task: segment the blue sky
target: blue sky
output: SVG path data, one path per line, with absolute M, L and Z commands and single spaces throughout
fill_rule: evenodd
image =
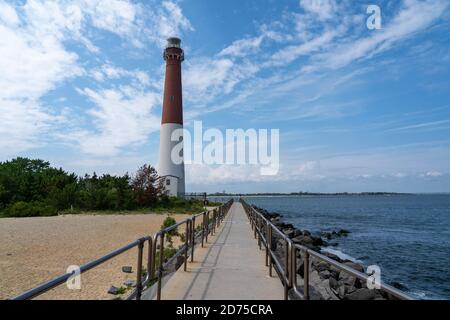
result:
M 270 177 L 260 176 L 258 168 L 249 166 L 190 166 L 186 167 L 188 191 L 280 192 L 293 191 L 367 191 L 450 192 L 450 3 L 445 0 L 345 1 L 309 0 L 146 1 L 116 0 L 28 1 L 0 0 L 0 161 L 22 156 L 47 159 L 54 165 L 82 174 L 89 172 L 121 174 L 134 171 L 143 163 L 157 164 L 164 69 L 162 50 L 167 36 L 181 36 L 186 54 L 183 72 L 186 127 L 190 128 L 194 120 L 202 120 L 205 127 L 228 128 L 280 128 L 280 173 Z M 380 5 L 383 19 L 381 30 L 367 30 L 368 4 Z

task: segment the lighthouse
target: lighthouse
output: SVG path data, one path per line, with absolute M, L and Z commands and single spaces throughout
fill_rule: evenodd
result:
M 159 170 L 159 176 L 163 179 L 166 191 L 169 196 L 179 197 L 184 195 L 185 191 L 185 171 L 183 157 L 183 149 L 178 148 L 182 142 L 183 137 L 178 134 L 175 136 L 179 139 L 172 142 L 173 133 L 178 132 L 183 128 L 183 112 L 182 89 L 181 65 L 184 60 L 184 52 L 181 46 L 181 39 L 172 37 L 167 40 L 167 45 L 164 51 L 163 57 L 166 63 L 166 69 L 164 91 L 163 102 L 162 121 L 160 133 L 160 147 Z M 172 155 L 172 150 L 178 150 L 176 160 Z

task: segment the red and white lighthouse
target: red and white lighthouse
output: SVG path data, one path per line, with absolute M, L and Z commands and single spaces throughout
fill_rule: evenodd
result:
M 183 129 L 183 112 L 182 89 L 181 65 L 184 60 L 184 52 L 181 47 L 181 40 L 178 38 L 169 38 L 163 56 L 166 63 L 166 69 L 162 118 L 162 124 L 160 134 L 160 145 L 159 174 L 165 181 L 165 185 L 168 195 L 173 196 L 183 196 L 185 192 L 185 171 L 183 158 L 183 150 L 175 147 L 182 145 L 183 136 L 178 133 Z M 178 157 L 173 157 L 172 150 L 177 150 Z M 173 133 L 178 132 L 175 136 L 178 140 L 173 141 Z

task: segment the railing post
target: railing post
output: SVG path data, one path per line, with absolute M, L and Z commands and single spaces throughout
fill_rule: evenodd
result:
M 151 236 L 148 240 L 148 253 L 147 266 L 148 284 L 153 279 L 152 270 L 153 251 L 153 240 Z
M 189 220 L 186 221 L 185 239 L 185 243 L 184 262 L 184 270 L 186 273 L 187 269 L 187 266 L 188 254 L 190 238 L 190 229 L 191 221 Z
M 161 300 L 161 292 L 162 284 L 163 270 L 164 250 L 164 240 L 165 236 L 164 232 L 162 232 L 160 238 L 160 250 L 159 255 L 160 253 L 159 262 L 158 282 L 157 291 L 157 300 Z
M 192 231 L 191 238 L 192 236 L 191 243 L 192 248 L 191 251 L 191 262 L 194 262 L 194 258 L 195 242 L 195 221 L 196 217 L 194 216 L 192 219 L 191 229 Z
M 254 230 L 254 237 L 256 240 L 257 234 L 257 230 L 256 217 L 256 213 L 252 213 L 255 215 L 253 215 L 253 219 L 251 220 L 253 220 Z
M 257 222 L 258 228 L 258 242 L 259 250 L 261 250 L 262 234 L 261 224 L 262 222 L 260 216 L 258 219 L 258 224 Z
M 220 208 L 216 208 L 216 230 L 220 224 Z
M 272 255 L 272 251 L 273 247 L 272 246 L 273 242 L 272 235 L 272 228 L 269 224 L 269 274 L 271 278 L 273 275 L 273 266 Z
M 269 224 L 266 224 L 266 247 L 265 262 L 265 266 L 268 267 L 269 265 L 269 234 Z
M 217 223 L 217 227 L 219 227 L 221 223 L 222 211 L 220 206 L 217 210 L 218 219 L 216 220 L 218 220 Z
M 139 240 L 138 251 L 137 271 L 136 286 L 136 300 L 140 300 L 141 299 L 142 291 L 142 266 L 143 258 L 144 240 L 142 239 Z
M 292 253 L 291 258 L 291 266 L 292 264 L 291 273 L 291 281 L 292 287 L 294 287 L 296 291 L 297 289 L 297 249 L 295 245 L 292 245 L 291 250 Z
M 206 215 L 205 228 L 205 243 L 208 243 L 208 240 L 209 230 L 210 232 L 209 228 L 210 212 L 208 211 Z
M 213 236 L 215 233 L 215 221 L 216 215 L 215 208 L 212 212 L 212 216 L 211 229 L 211 235 Z
M 156 262 L 157 244 L 157 236 L 154 236 L 152 243 L 153 248 L 152 249 L 152 256 L 151 267 L 150 271 L 151 279 L 155 279 L 156 275 Z
M 289 264 L 290 246 L 289 242 L 285 239 L 285 259 L 284 278 L 284 299 L 287 300 L 288 300 L 289 281 L 289 271 L 290 267 Z
M 201 245 L 203 249 L 204 246 L 204 242 L 205 230 L 205 226 L 206 212 L 203 212 L 202 227 L 202 240 Z
M 254 213 L 250 208 L 249 211 L 250 209 L 250 214 L 249 214 L 251 222 L 252 230 L 253 232 L 255 228 L 254 219 Z
M 309 254 L 308 250 L 305 250 L 304 265 L 304 278 L 303 276 L 304 282 L 304 298 L 305 300 L 309 300 L 310 299 L 309 292 Z

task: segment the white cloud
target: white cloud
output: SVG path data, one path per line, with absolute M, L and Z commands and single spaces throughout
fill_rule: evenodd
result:
M 435 171 L 432 171 L 428 172 L 424 175 L 427 177 L 433 177 L 431 178 L 441 177 L 443 174 L 441 172 Z
M 12 5 L 0 0 L 0 100 L 0 125 L 2 136 L 2 146 L 8 145 L 10 154 L 41 146 L 50 136 L 54 138 L 67 111 L 53 109 L 42 102 L 48 93 L 62 85 L 69 79 L 81 76 L 90 76 L 100 82 L 109 79 L 126 78 L 136 91 L 137 97 L 128 96 L 125 89 L 117 94 L 116 99 L 106 90 L 99 90 L 98 95 L 87 95 L 100 104 L 110 98 L 119 107 L 129 102 L 131 106 L 146 102 L 151 109 L 152 93 L 145 91 L 152 87 L 159 93 L 160 87 L 141 70 L 126 70 L 108 63 L 88 71 L 80 61 L 79 55 L 67 46 L 68 41 L 77 42 L 85 46 L 98 62 L 102 60 L 100 49 L 90 38 L 95 31 L 100 29 L 120 36 L 123 40 L 138 46 L 148 42 L 159 43 L 172 31 L 192 30 L 189 20 L 184 17 L 179 6 L 175 2 L 165 1 L 162 5 L 150 7 L 127 0 L 29 0 L 21 4 Z M 133 120 L 129 117 L 143 117 L 142 112 L 130 110 L 123 119 L 147 129 L 149 125 Z M 135 132 L 126 132 L 124 140 L 128 135 L 131 144 L 141 139 L 140 129 Z M 100 112 L 91 114 L 97 120 L 102 118 L 101 112 L 111 115 L 115 112 L 104 105 Z M 99 125 L 105 140 L 112 120 Z M 126 141 L 113 142 L 112 149 L 125 145 Z M 143 36 L 150 32 L 148 28 L 152 29 L 152 37 Z M 162 19 L 157 12 L 164 12 Z M 150 119 L 146 113 L 143 119 Z M 90 150 L 95 148 L 85 147 Z M 3 150 L 0 155 L 5 155 Z
M 140 70 L 127 70 L 123 68 L 119 67 L 113 65 L 108 63 L 101 66 L 101 67 L 94 69 L 90 71 L 90 75 L 99 82 L 102 82 L 108 79 L 111 80 L 115 80 L 125 78 L 131 78 L 132 81 L 137 81 L 137 83 L 143 86 L 156 86 L 155 82 L 151 80 L 147 73 Z
M 161 8 L 152 14 L 152 26 L 148 28 L 147 33 L 161 45 L 164 45 L 166 38 L 174 36 L 180 36 L 181 32 L 186 31 L 193 31 L 194 29 L 189 19 L 184 16 L 181 8 L 178 4 L 173 1 L 163 1 Z
M 289 87 L 289 93 L 303 92 L 310 79 L 316 75 L 331 73 L 330 69 L 341 69 L 356 60 L 371 57 L 380 52 L 388 49 L 394 44 L 428 27 L 439 18 L 449 5 L 442 0 L 430 1 L 405 0 L 383 30 L 374 31 L 368 36 L 361 34 L 361 26 L 365 28 L 365 18 L 364 11 L 355 13 L 350 2 L 320 1 L 300 1 L 304 9 L 304 14 L 289 13 L 278 22 L 271 23 L 270 27 L 266 26 L 260 28 L 258 35 L 237 40 L 217 54 L 215 60 L 230 58 L 228 64 L 222 64 L 218 67 L 205 68 L 212 65 L 207 61 L 203 64 L 188 66 L 188 80 L 194 89 L 187 92 L 203 93 L 203 95 L 193 95 L 203 102 L 213 97 L 215 92 L 230 94 L 228 98 L 219 105 L 210 106 L 206 103 L 197 107 L 207 106 L 207 112 L 228 108 L 243 104 L 255 106 L 255 100 L 263 104 L 270 96 Z M 281 34 L 285 36 L 274 39 L 281 48 L 271 54 L 272 50 L 259 50 L 263 39 L 270 39 L 269 33 Z M 317 94 L 316 105 L 308 107 L 306 111 L 325 113 L 329 107 L 319 101 L 321 96 Z M 259 62 L 251 67 L 249 72 L 240 72 L 248 62 L 245 57 L 247 52 L 253 53 L 252 59 Z M 301 66 L 279 71 L 277 67 L 291 66 L 302 56 L 304 61 Z M 266 69 L 269 77 L 254 77 L 258 72 Z M 320 77 L 314 84 L 323 88 Z M 327 93 L 335 93 L 335 88 L 328 88 Z M 324 19 L 314 22 L 315 16 Z M 207 70 L 213 70 L 212 74 L 207 74 Z M 325 19 L 332 15 L 334 19 Z M 194 115 L 201 112 L 190 112 Z M 267 41 L 267 47 L 271 42 Z M 289 120 L 293 114 L 289 114 Z M 244 58 L 239 60 L 233 58 Z
M 337 5 L 335 0 L 300 0 L 300 5 L 306 12 L 313 13 L 318 19 L 323 21 L 331 19 L 334 17 L 337 10 Z
M 49 131 L 51 123 L 56 124 L 63 119 L 45 112 L 44 108 L 35 101 L 29 100 L 0 99 L 0 147 L 2 156 L 15 156 L 20 152 L 41 146 L 44 142 L 38 134 Z
M 386 132 L 404 131 L 422 129 L 437 128 L 435 127 L 440 128 L 441 126 L 445 126 L 450 124 L 450 119 L 445 119 L 447 120 L 443 120 L 428 122 L 422 123 L 406 126 L 390 129 L 386 130 Z
M 4 17 L 0 22 L 0 89 L 0 125 L 2 136 L 2 145 L 9 145 L 8 153 L 13 154 L 31 148 L 35 148 L 44 139 L 39 135 L 47 133 L 51 125 L 58 125 L 52 113 L 41 105 L 41 97 L 67 79 L 81 74 L 82 70 L 77 64 L 77 54 L 66 51 L 60 40 L 61 34 L 57 28 L 50 30 L 45 22 L 40 28 L 37 21 L 41 15 L 40 8 L 34 15 L 27 3 L 24 8 L 27 24 L 19 24 L 15 17 L 18 16 L 14 8 L 2 3 L 2 17 L 6 13 L 9 18 L 4 24 Z M 33 2 L 31 6 L 37 6 L 37 2 Z
M 60 137 L 70 141 L 74 141 L 79 145 L 82 152 L 97 156 L 115 156 L 123 149 L 127 148 L 128 150 L 133 147 L 144 143 L 150 133 L 159 129 L 160 123 L 159 117 L 152 115 L 153 108 L 160 102 L 160 97 L 157 93 L 141 91 L 132 87 L 122 87 L 119 89 L 111 89 L 96 91 L 89 89 L 79 90 L 80 94 L 84 95 L 96 106 L 88 111 L 93 121 L 94 129 L 90 130 L 77 130 Z
M 94 26 L 122 36 L 127 36 L 132 34 L 137 28 L 136 22 L 138 6 L 127 0 L 95 0 L 97 1 L 88 0 L 83 4 L 89 13 Z
M 309 55 L 318 51 L 322 51 L 331 43 L 333 39 L 337 37 L 342 30 L 327 30 L 322 34 L 315 38 L 305 42 L 299 45 L 294 45 L 286 47 L 272 55 L 271 59 L 263 66 L 278 66 L 285 65 L 289 64 L 301 56 Z
M 18 24 L 19 22 L 19 18 L 14 8 L 2 0 L 1 2 L 0 0 L 0 20 L 5 24 L 9 26 L 14 26 Z
M 221 56 L 225 56 L 227 55 L 235 57 L 241 57 L 257 52 L 263 42 L 264 36 L 257 36 L 259 37 L 241 39 L 233 42 L 232 44 L 221 51 L 218 55 Z
M 185 95 L 186 99 L 196 102 L 208 102 L 214 99 L 218 95 L 227 94 L 231 93 L 237 83 L 251 74 L 256 72 L 256 66 L 249 64 L 235 64 L 232 60 L 225 58 L 220 58 L 214 59 L 203 57 L 187 63 L 185 72 L 183 76 L 184 86 L 187 94 Z
M 187 91 L 190 92 L 196 92 L 202 94 L 212 94 L 218 90 L 222 91 L 222 86 L 228 81 L 230 72 L 235 64 L 229 59 L 222 59 L 218 60 L 214 59 L 202 58 L 204 59 L 198 59 L 187 63 L 187 67 L 183 77 L 183 82 Z
M 356 60 L 363 58 L 368 58 L 389 48 L 395 43 L 408 37 L 415 33 L 428 27 L 438 18 L 442 15 L 444 11 L 449 5 L 447 1 L 439 0 L 427 0 L 423 1 L 411 0 L 405 0 L 403 6 L 400 11 L 384 29 L 373 32 L 373 35 L 367 38 L 361 38 L 355 41 L 350 41 L 338 46 L 329 53 L 323 56 L 322 64 L 334 68 L 340 68 Z
M 233 183 L 237 184 L 250 183 L 248 184 L 263 182 L 269 186 L 277 182 L 290 182 L 288 190 L 293 190 L 296 182 L 340 181 L 341 183 L 348 180 L 372 182 L 376 180 L 381 181 L 387 181 L 403 179 L 417 179 L 421 178 L 436 179 L 444 177 L 449 168 L 447 159 L 450 155 L 450 150 L 446 148 L 438 148 L 433 144 L 414 144 L 410 145 L 400 145 L 382 148 L 372 148 L 351 152 L 334 154 L 326 148 L 314 153 L 310 152 L 304 152 L 292 158 L 286 158 L 287 154 L 282 149 L 279 175 L 273 176 L 260 176 L 259 166 L 244 165 L 238 166 L 220 165 L 222 166 L 192 165 L 186 167 L 188 180 L 205 185 L 215 184 L 215 191 L 222 187 L 217 185 L 219 180 L 221 185 Z M 384 185 L 384 189 L 389 188 Z
M 315 172 L 320 169 L 320 162 L 318 161 L 308 161 L 302 164 L 301 164 L 292 171 L 293 176 L 298 175 L 307 175 L 312 173 Z
M 393 176 L 397 178 L 403 178 L 407 177 L 407 174 L 406 174 L 402 172 L 397 172 L 399 173 L 394 173 Z
M 65 50 L 61 43 L 51 36 L 44 38 L 40 41 L 37 41 L 33 34 L 29 34 L 24 30 L 13 30 L 0 25 L 0 70 L 2 70 L 0 80 L 0 86 L 2 89 L 0 93 L 0 98 L 31 99 L 36 99 L 55 87 L 60 82 L 69 77 L 79 75 L 82 71 L 77 65 L 77 55 Z

